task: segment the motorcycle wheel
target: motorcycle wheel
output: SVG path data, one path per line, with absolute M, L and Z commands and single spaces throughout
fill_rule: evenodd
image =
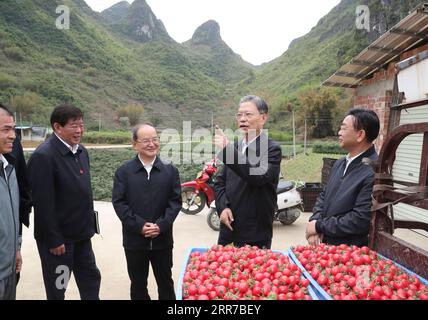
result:
M 301 210 L 300 210 L 296 208 L 292 209 L 289 209 L 286 216 L 288 218 L 280 220 L 280 222 L 284 225 L 290 225 L 296 221 L 300 216 L 301 214 Z
M 207 216 L 207 222 L 211 229 L 212 229 L 215 231 L 219 231 L 220 229 L 220 219 L 217 213 L 215 208 L 211 208 Z
M 206 199 L 204 194 L 202 193 L 197 194 L 195 193 L 195 189 L 191 187 L 183 187 L 182 190 L 182 207 L 181 211 L 187 214 L 194 215 L 202 211 L 204 208 L 206 204 Z

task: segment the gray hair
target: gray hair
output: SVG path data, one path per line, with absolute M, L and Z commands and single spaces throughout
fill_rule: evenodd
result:
M 133 127 L 131 131 L 132 135 L 132 139 L 134 142 L 138 140 L 138 132 L 141 128 L 146 126 L 154 128 L 157 131 L 155 127 L 150 123 L 140 123 Z
M 242 97 L 239 103 L 239 105 L 246 102 L 251 102 L 255 104 L 260 114 L 268 114 L 269 109 L 267 103 L 261 98 L 257 96 L 253 95 L 249 95 Z

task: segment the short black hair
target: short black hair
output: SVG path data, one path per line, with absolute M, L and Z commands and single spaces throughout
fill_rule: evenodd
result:
M 7 105 L 0 103 L 0 111 L 8 116 L 12 116 L 13 118 L 13 114 L 9 107 Z
M 242 97 L 239 103 L 239 105 L 240 105 L 245 102 L 253 102 L 256 106 L 260 114 L 268 114 L 269 109 L 267 103 L 261 98 L 257 96 L 253 95 L 248 95 L 243 97 Z
M 359 108 L 355 108 L 350 110 L 347 115 L 354 116 L 354 128 L 357 130 L 364 130 L 366 134 L 366 140 L 371 143 L 377 138 L 380 130 L 380 124 L 379 119 L 376 113 L 372 110 Z
M 65 126 L 69 120 L 74 120 L 78 119 L 83 118 L 83 112 L 78 108 L 72 105 L 67 104 L 56 106 L 52 113 L 50 118 L 50 122 L 53 129 L 55 123 L 57 123 L 61 125 L 61 126 Z

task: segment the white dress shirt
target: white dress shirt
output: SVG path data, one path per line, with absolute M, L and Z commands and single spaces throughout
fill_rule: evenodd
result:
M 361 153 L 354 157 L 350 157 L 349 154 L 346 156 L 346 166 L 344 172 L 343 171 L 343 176 L 345 175 L 347 170 L 349 166 L 352 162 L 353 161 L 364 153 L 365 151 Z
M 73 146 L 73 147 L 71 146 L 63 140 L 54 132 L 54 133 L 57 137 L 66 147 L 71 150 L 73 154 L 76 154 L 79 147 L 79 145 L 78 144 Z
M 155 163 L 156 158 L 150 163 L 149 164 L 145 164 L 143 160 L 141 158 L 139 154 L 138 157 L 146 171 L 147 171 L 148 176 L 147 180 L 151 179 L 150 178 L 150 174 L 153 167 L 154 161 Z

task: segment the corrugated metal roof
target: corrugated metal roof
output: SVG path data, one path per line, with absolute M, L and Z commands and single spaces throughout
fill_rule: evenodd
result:
M 365 79 L 370 75 L 398 57 L 403 53 L 410 49 L 414 48 L 418 44 L 428 39 L 428 2 L 417 8 L 395 26 L 380 37 L 349 62 L 343 66 L 325 81 L 323 83 L 324 86 L 355 88 Z

